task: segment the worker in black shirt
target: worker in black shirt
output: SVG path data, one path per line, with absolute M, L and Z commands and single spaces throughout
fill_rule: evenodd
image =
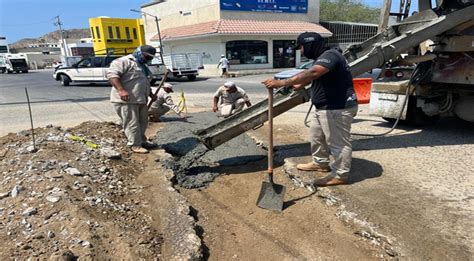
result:
M 262 82 L 267 88 L 275 88 L 291 86 L 296 90 L 300 89 L 311 83 L 311 101 L 316 108 L 310 129 L 310 137 L 312 157 L 312 162 L 297 165 L 298 170 L 309 171 L 332 172 L 328 175 L 314 183 L 318 186 L 333 186 L 347 183 L 351 166 L 352 154 L 352 149 L 350 133 L 352 123 L 358 108 L 356 95 L 353 87 L 352 78 L 347 61 L 340 51 L 328 48 L 324 40 L 317 32 L 307 32 L 299 35 L 296 46 L 304 56 L 315 61 L 312 67 L 286 80 L 277 80 L 269 79 Z M 335 159 L 330 163 L 330 154 Z

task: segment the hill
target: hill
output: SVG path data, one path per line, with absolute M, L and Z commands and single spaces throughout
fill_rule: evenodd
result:
M 12 44 L 10 44 L 10 49 L 18 49 L 27 47 L 29 44 L 44 43 L 58 42 L 60 38 L 59 34 L 59 30 L 54 31 L 37 38 L 28 38 L 22 39 Z M 86 29 L 74 29 L 64 30 L 64 34 L 65 38 L 74 39 L 87 38 L 91 37 L 89 29 L 85 28 Z

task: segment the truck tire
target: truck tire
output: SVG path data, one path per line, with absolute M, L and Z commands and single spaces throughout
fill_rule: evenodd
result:
M 408 102 L 406 118 L 407 119 L 403 122 L 409 125 L 419 127 L 432 125 L 438 121 L 439 119 L 439 115 L 431 116 L 426 115 L 421 108 L 417 107 L 416 105 L 417 101 L 416 97 L 412 96 L 410 96 Z
M 189 81 L 193 81 L 196 80 L 196 75 L 188 75 L 187 77 Z
M 8 75 L 9 74 L 12 74 L 13 72 L 14 71 L 7 70 Z
M 28 70 L 23 70 L 22 73 L 28 73 Z
M 67 87 L 65 86 L 69 86 L 71 81 L 71 79 L 66 75 L 61 75 L 60 77 L 61 81 L 61 85 Z

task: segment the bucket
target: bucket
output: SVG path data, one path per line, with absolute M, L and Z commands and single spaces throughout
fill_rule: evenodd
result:
M 353 84 L 356 94 L 358 102 L 358 104 L 366 104 L 370 102 L 370 95 L 372 83 L 372 78 L 354 78 L 353 80 Z

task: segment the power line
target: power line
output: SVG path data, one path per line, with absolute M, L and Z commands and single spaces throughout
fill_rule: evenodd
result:
M 22 24 L 8 25 L 2 24 L 2 26 L 10 27 L 23 26 L 27 26 L 40 24 L 49 23 L 55 19 L 56 18 L 51 18 L 53 19 L 50 19 L 46 21 L 31 23 L 26 24 Z

